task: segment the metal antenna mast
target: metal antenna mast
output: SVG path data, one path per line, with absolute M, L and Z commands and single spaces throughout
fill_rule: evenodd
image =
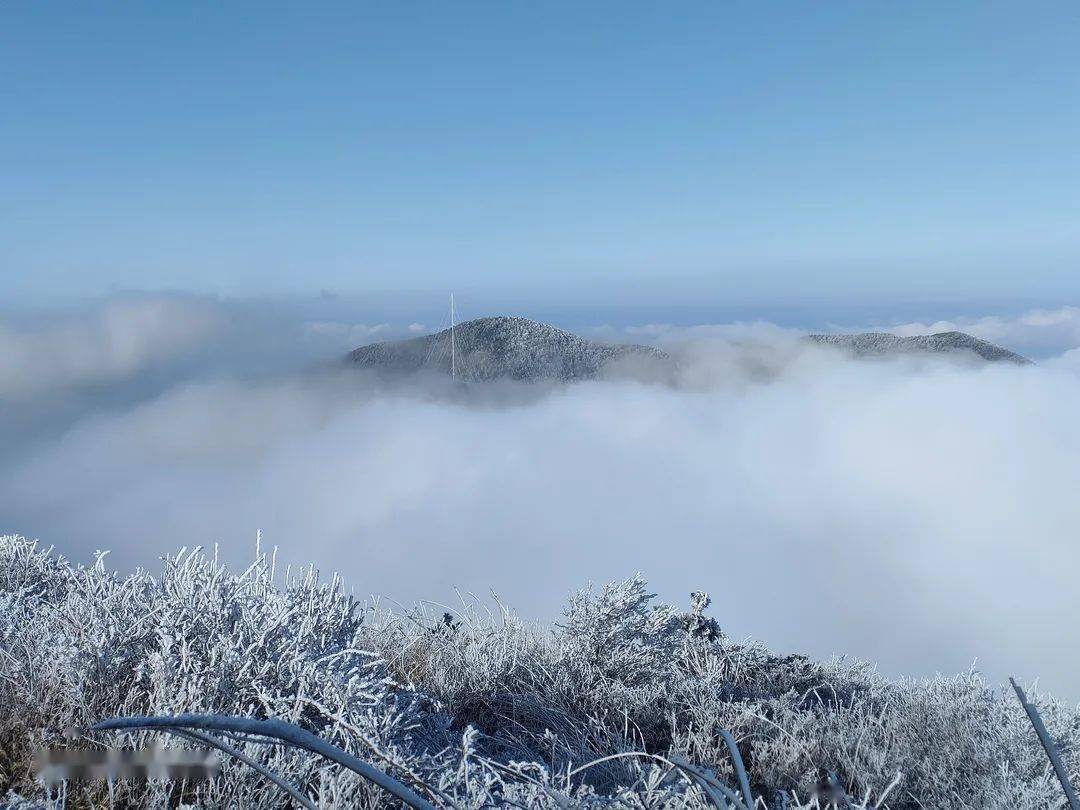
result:
M 452 378 L 456 380 L 456 358 L 455 335 L 455 322 L 454 299 L 454 294 L 450 293 L 450 300 L 451 337 L 451 354 Z

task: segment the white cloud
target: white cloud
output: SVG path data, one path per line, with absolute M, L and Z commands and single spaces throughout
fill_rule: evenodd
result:
M 1080 307 L 1066 306 L 1056 309 L 1036 309 L 1009 316 L 1000 315 L 962 318 L 932 322 L 915 322 L 879 328 L 900 335 L 918 335 L 949 331 L 962 331 L 1020 353 L 1029 355 L 1036 359 L 1051 357 L 1080 346 Z
M 341 570 L 358 589 L 402 600 L 451 598 L 452 586 L 483 592 L 491 587 L 527 614 L 550 616 L 567 592 L 589 580 L 611 580 L 642 570 L 670 600 L 698 587 L 714 592 L 719 620 L 733 633 L 757 635 L 781 649 L 859 654 L 898 674 L 963 669 L 976 657 L 994 674 L 1042 675 L 1044 685 L 1075 698 L 1071 674 L 1080 661 L 1080 632 L 1066 619 L 1080 608 L 1072 581 L 1080 556 L 1071 534 L 1080 519 L 1080 425 L 1075 418 L 1080 379 L 1080 308 L 886 327 L 903 334 L 960 329 L 1041 359 L 1038 368 L 966 367 L 935 360 L 889 363 L 855 362 L 799 339 L 804 332 L 763 322 L 685 326 L 596 327 L 589 337 L 660 344 L 681 361 L 671 383 L 597 382 L 564 388 L 489 386 L 463 394 L 448 388 L 378 387 L 361 374 L 313 375 L 306 369 L 361 343 L 424 331 L 422 326 L 311 318 L 308 311 L 146 296 L 108 302 L 88 313 L 0 330 L 0 436 L 13 451 L 0 456 L 0 530 L 31 534 L 83 558 L 95 548 L 112 548 L 116 565 L 145 562 L 180 545 L 223 541 L 225 553 L 242 562 L 257 527 L 292 560 Z M 104 403 L 74 391 L 157 371 L 153 385 L 124 390 Z
M 112 300 L 90 312 L 58 319 L 50 318 L 29 326 L 0 325 L 0 399 L 27 399 L 44 392 L 123 379 L 131 376 L 154 364 L 168 360 L 205 341 L 221 327 L 217 311 L 199 301 L 164 297 Z
M 317 321 L 307 324 L 308 334 L 340 338 L 347 342 L 363 341 L 389 334 L 392 330 L 390 325 L 386 323 L 380 323 L 371 325 L 359 323 L 347 323 L 328 321 Z
M 758 636 L 779 648 L 822 654 L 845 652 L 878 661 L 890 672 L 915 674 L 966 668 L 975 657 L 994 674 L 1042 675 L 1044 686 L 1068 695 L 1080 660 L 1075 579 L 1080 553 L 1073 536 L 1080 521 L 1080 424 L 1075 417 L 1080 377 L 1059 369 L 855 363 L 782 340 L 758 343 L 746 358 L 729 346 L 726 355 L 701 344 L 687 389 L 630 382 L 581 384 L 501 405 L 496 395 L 448 399 L 431 392 L 378 391 L 358 376 L 251 383 L 200 381 L 114 415 L 85 420 L 16 466 L 0 470 L 0 510 L 11 529 L 42 537 L 66 552 L 86 556 L 93 547 L 114 548 L 114 565 L 146 560 L 182 544 L 223 542 L 226 554 L 242 561 L 257 526 L 288 560 L 339 570 L 362 593 L 377 592 L 402 601 L 452 598 L 452 586 L 484 593 L 489 587 L 527 614 L 549 616 L 571 588 L 643 571 L 670 600 L 702 587 L 714 593 L 718 619 L 732 633 Z M 758 357 L 782 358 L 762 376 Z
M 753 343 L 772 343 L 804 335 L 809 331 L 849 332 L 882 331 L 904 336 L 922 335 L 950 331 L 962 331 L 1038 360 L 1053 358 L 1069 350 L 1080 347 L 1080 307 L 1065 306 L 1055 309 L 1033 309 L 1010 315 L 963 317 L 947 320 L 894 323 L 837 323 L 821 329 L 802 329 L 781 327 L 763 320 L 720 324 L 682 325 L 655 323 L 642 325 L 614 327 L 609 325 L 593 327 L 589 332 L 592 338 L 617 342 L 642 342 L 668 347 L 689 343 L 713 342 L 742 344 Z

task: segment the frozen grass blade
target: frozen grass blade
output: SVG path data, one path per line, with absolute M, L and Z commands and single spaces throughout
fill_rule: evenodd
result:
M 745 804 L 749 807 L 753 806 L 755 802 L 750 788 L 749 779 L 739 750 L 737 744 L 730 732 L 725 729 L 721 729 L 720 733 L 731 754 L 734 766 L 739 782 Z
M 1050 736 L 1035 706 L 1029 702 L 1023 690 L 1014 678 L 1010 677 L 1010 681 L 1035 730 L 1060 782 L 1071 810 L 1080 810 L 1080 804 L 1058 750 Z
M 97 723 L 90 729 L 96 731 L 136 729 L 199 729 L 212 731 L 259 735 L 275 738 L 325 757 L 353 771 L 382 788 L 416 810 L 435 810 L 434 806 L 406 786 L 371 765 L 296 725 L 279 720 L 253 720 L 216 715 L 183 714 L 175 716 L 113 718 Z

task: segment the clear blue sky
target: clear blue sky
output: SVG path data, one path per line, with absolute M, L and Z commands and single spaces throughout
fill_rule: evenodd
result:
M 229 294 L 498 289 L 533 290 L 551 300 L 579 297 L 708 300 L 818 296 L 828 298 L 1074 296 L 1080 292 L 1080 5 L 1075 2 L 341 3 L 59 3 L 8 1 L 0 8 L 0 279 L 7 298 L 95 295 L 114 289 L 178 289 Z

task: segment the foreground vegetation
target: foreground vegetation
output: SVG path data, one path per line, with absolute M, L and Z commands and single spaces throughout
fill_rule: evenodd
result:
M 266 555 L 237 575 L 196 549 L 165 559 L 161 572 L 116 576 L 99 559 L 90 566 L 74 565 L 20 537 L 0 538 L 0 793 L 10 804 L 103 804 L 283 807 L 284 795 L 244 763 L 228 759 L 220 779 L 204 784 L 67 784 L 50 792 L 33 778 L 31 754 L 39 745 L 148 745 L 157 735 L 85 733 L 73 743 L 64 734 L 110 717 L 210 713 L 293 722 L 384 770 L 441 806 L 484 807 L 713 807 L 706 790 L 680 762 L 737 789 L 739 781 L 723 731 L 734 736 L 759 807 L 1061 807 L 1065 798 L 1021 705 L 1005 690 L 993 688 L 974 673 L 916 681 L 889 681 L 858 661 L 816 662 L 728 639 L 707 612 L 708 597 L 695 593 L 686 611 L 655 603 L 641 578 L 572 596 L 558 624 L 541 629 L 504 610 L 397 614 L 368 607 L 344 594 L 339 579 L 323 582 L 313 570 L 281 576 Z M 386 792 L 346 770 L 295 748 L 266 745 L 240 737 L 231 741 L 237 749 L 291 782 L 318 806 L 392 807 Z M 1039 710 L 1071 773 L 1080 772 L 1080 713 L 1038 695 Z

